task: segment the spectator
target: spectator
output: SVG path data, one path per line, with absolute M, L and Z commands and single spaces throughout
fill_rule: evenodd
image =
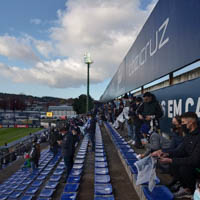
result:
M 144 103 L 142 104 L 138 110 L 138 114 L 139 119 L 143 121 L 143 123 L 148 125 L 149 127 L 150 125 L 150 130 L 151 132 L 156 131 L 154 132 L 159 132 L 160 127 L 159 126 L 159 120 L 162 116 L 163 114 L 162 109 L 159 103 L 156 99 L 156 98 L 152 93 L 148 92 L 146 92 L 143 96 Z
M 139 116 L 138 111 L 143 104 L 143 101 L 141 97 L 137 97 L 136 100 L 136 105 L 135 110 L 133 110 L 132 116 L 135 127 L 135 147 L 139 149 L 142 149 L 143 147 L 141 141 L 141 136 L 140 129 L 143 121 L 139 119 Z
M 171 149 L 175 149 L 176 148 L 183 142 L 183 137 L 184 139 L 185 134 L 182 129 L 181 124 L 181 117 L 177 115 L 178 116 L 175 116 L 172 120 L 171 133 L 172 131 L 171 140 Z
M 50 149 L 53 153 L 53 154 L 55 157 L 58 152 L 58 146 L 59 148 L 57 141 L 59 140 L 59 136 L 58 132 L 54 129 L 52 129 L 49 137 L 49 141 Z
M 36 143 L 33 143 L 30 154 L 30 160 L 31 164 L 32 172 L 36 169 L 37 159 L 38 161 L 37 154 Z
M 86 128 L 86 132 L 89 134 L 89 138 L 92 144 L 92 150 L 94 153 L 95 149 L 95 138 L 96 124 L 96 119 L 94 115 L 90 113 L 89 114 L 89 120 L 88 124 Z
M 190 195 L 194 192 L 196 179 L 196 168 L 200 168 L 200 131 L 198 127 L 198 118 L 196 114 L 192 112 L 187 112 L 181 116 L 182 128 L 185 133 L 189 134 L 184 138 L 183 142 L 179 147 L 172 151 L 167 153 L 163 153 L 163 151 L 159 150 L 155 152 L 152 153 L 152 156 L 156 156 L 160 158 L 160 160 L 159 158 L 160 163 L 169 163 L 171 166 L 172 173 L 174 177 L 174 180 L 171 189 L 176 189 L 178 190 L 174 195 L 175 198 L 183 198 L 186 196 Z
M 77 134 L 76 129 L 72 127 L 70 132 L 65 136 L 62 142 L 62 151 L 65 165 L 66 169 L 66 178 L 67 178 L 71 170 L 73 165 L 73 161 L 75 150 L 75 145 L 77 141 Z
M 136 107 L 136 103 L 135 102 L 136 98 L 131 96 L 129 96 L 129 105 L 130 103 L 129 108 L 128 117 L 129 117 L 127 121 L 127 125 L 128 135 L 130 138 L 131 139 L 127 142 L 133 144 L 134 146 L 135 142 L 135 127 L 134 120 Z

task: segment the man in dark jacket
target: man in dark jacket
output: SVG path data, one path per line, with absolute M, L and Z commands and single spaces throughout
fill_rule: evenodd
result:
M 189 133 L 184 137 L 183 143 L 179 145 L 179 147 L 172 151 L 167 153 L 164 153 L 160 150 L 153 153 L 152 152 L 152 156 L 155 156 L 161 158 L 158 160 L 162 163 L 169 163 L 171 166 L 174 177 L 177 182 L 174 182 L 174 187 L 176 184 L 178 191 L 173 195 L 177 198 L 182 198 L 187 197 L 187 196 L 192 194 L 195 188 L 196 178 L 196 168 L 200 168 L 200 131 L 198 125 L 198 118 L 196 114 L 192 112 L 188 112 L 184 114 L 183 114 L 181 118 L 182 124 L 182 128 L 185 133 Z
M 94 153 L 95 149 L 95 139 L 96 125 L 96 119 L 94 114 L 89 113 L 89 120 L 87 128 L 87 130 L 86 130 L 89 135 L 90 141 L 91 139 L 92 146 L 92 150 Z
M 138 110 L 138 115 L 139 119 L 143 121 L 143 123 L 147 124 L 150 128 L 150 131 L 158 131 L 160 127 L 159 126 L 159 119 L 163 116 L 163 112 L 161 107 L 159 103 L 156 99 L 156 98 L 152 93 L 148 92 L 146 92 L 143 96 L 144 103 L 142 104 Z
M 75 128 L 73 127 L 72 126 L 71 131 L 68 132 L 64 138 L 62 142 L 62 150 L 64 161 L 66 168 L 66 176 L 67 178 L 72 168 L 73 164 L 73 160 L 75 152 L 75 145 L 77 141 L 77 132 Z

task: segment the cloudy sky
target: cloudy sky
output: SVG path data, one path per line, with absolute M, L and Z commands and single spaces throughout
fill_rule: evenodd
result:
M 90 73 L 91 82 L 90 93 L 93 98 L 97 99 L 101 96 L 110 80 L 113 76 L 122 60 L 135 40 L 139 32 L 158 0 L 28 0 L 2 0 L 0 4 L 0 92 L 14 93 L 17 94 L 23 93 L 28 95 L 41 96 L 52 96 L 66 98 L 75 97 L 86 93 L 86 86 L 87 68 L 83 61 L 84 54 L 89 51 L 94 62 L 91 66 Z

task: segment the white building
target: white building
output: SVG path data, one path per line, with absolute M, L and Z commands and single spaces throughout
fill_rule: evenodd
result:
M 53 114 L 53 118 L 57 118 L 68 117 L 66 118 L 76 117 L 76 115 L 77 115 L 75 111 L 74 111 L 72 106 L 64 105 L 60 106 L 49 106 L 48 111 L 48 112 L 52 112 Z

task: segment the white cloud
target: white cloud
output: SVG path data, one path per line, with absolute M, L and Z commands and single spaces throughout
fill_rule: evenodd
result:
M 56 59 L 58 60 L 42 62 L 38 62 L 34 68 L 28 69 L 27 68 L 23 69 L 20 68 L 15 66 L 8 66 L 2 63 L 0 63 L 0 67 L 1 75 L 3 75 L 9 78 L 14 82 L 19 83 L 32 83 L 48 85 L 51 87 L 59 88 L 74 87 L 79 87 L 80 85 L 84 85 L 86 81 L 86 67 L 82 67 L 84 66 L 80 64 L 71 59 L 63 59 L 65 60 Z M 91 69 L 91 81 L 95 83 L 102 81 L 104 79 L 103 75 L 101 76 L 93 69 Z
M 30 45 L 28 40 L 25 38 L 18 38 L 6 35 L 2 36 L 0 36 L 0 55 L 8 57 L 8 59 L 12 59 L 21 60 L 29 62 L 38 62 L 39 60 L 39 59 L 35 54 Z
M 30 23 L 33 24 L 38 25 L 42 23 L 42 21 L 40 19 L 36 18 L 32 19 L 31 18 Z
M 129 49 L 154 6 L 157 0 L 155 0 L 144 10 L 140 10 L 140 0 L 73 0 L 68 0 L 66 3 L 66 10 L 58 10 L 58 18 L 56 26 L 51 27 L 49 41 L 43 41 L 33 38 L 29 39 L 36 50 L 51 61 L 38 61 L 32 68 L 26 69 L 22 69 L 18 67 L 9 67 L 2 64 L 0 66 L 1 74 L 11 78 L 16 82 L 35 82 L 59 88 L 78 87 L 86 83 L 86 67 L 83 61 L 84 53 L 89 51 L 94 62 L 91 67 L 91 83 L 97 83 L 113 76 L 119 65 Z M 37 58 L 28 44 L 22 40 L 7 36 L 0 37 L 0 54 L 5 56 L 22 59 L 29 58 L 35 61 Z M 51 56 L 67 57 L 69 59 L 60 59 L 52 60 Z

